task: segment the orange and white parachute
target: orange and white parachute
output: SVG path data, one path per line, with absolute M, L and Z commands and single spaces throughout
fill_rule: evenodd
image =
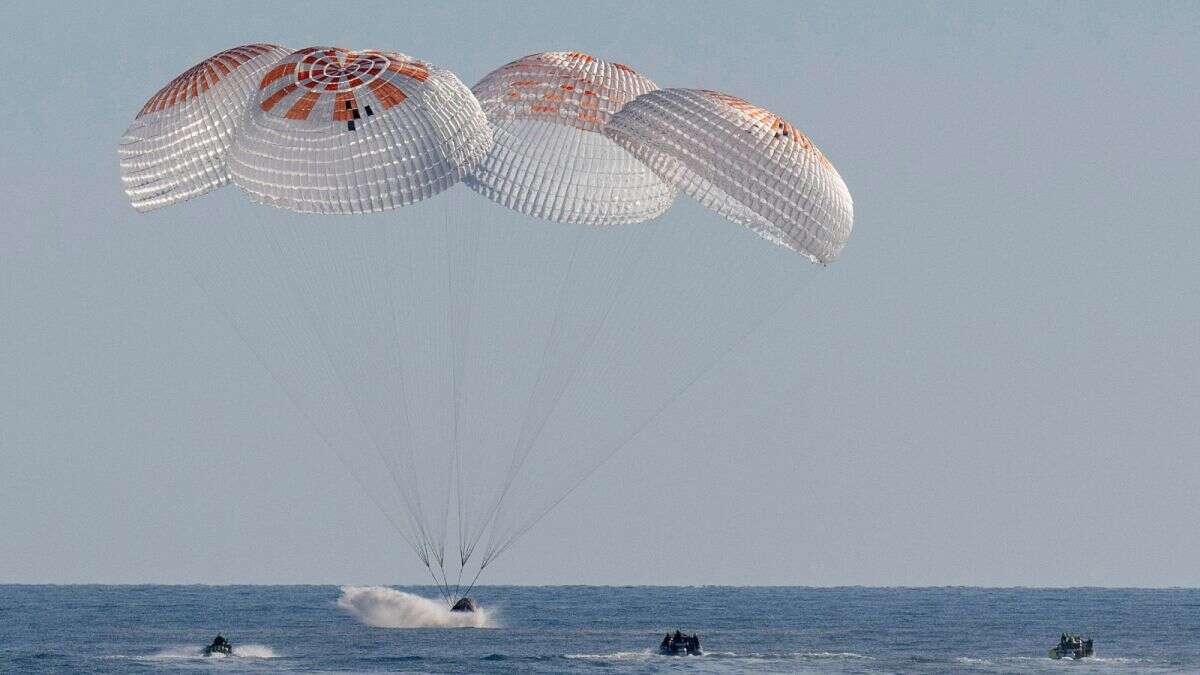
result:
M 835 260 L 850 236 L 854 210 L 850 193 L 836 169 L 802 132 L 779 116 L 736 97 L 715 91 L 686 89 L 664 89 L 642 95 L 614 115 L 605 128 L 605 134 L 642 161 L 661 178 L 732 221 L 746 226 L 765 238 L 824 264 Z
M 257 201 L 302 212 L 359 213 L 395 208 L 433 196 L 455 184 L 476 166 L 492 145 L 491 133 L 477 100 L 453 73 L 397 52 L 369 50 L 356 52 L 336 47 L 311 47 L 294 52 L 271 67 L 262 79 L 245 124 L 235 138 L 229 162 L 233 181 Z
M 601 133 L 609 118 L 635 97 L 658 88 L 651 80 L 622 64 L 605 61 L 580 52 L 543 52 L 520 58 L 486 75 L 472 88 L 493 128 L 496 144 L 466 181 L 469 187 L 492 200 L 527 215 L 563 222 L 605 225 L 641 222 L 658 216 L 670 207 L 675 192 L 647 167 Z
M 232 180 L 255 201 L 302 212 L 349 214 L 391 209 L 432 197 L 461 180 L 508 212 L 460 190 L 466 204 L 441 199 L 455 217 L 430 217 L 431 209 L 409 209 L 418 227 L 392 227 L 402 216 L 374 219 L 378 227 L 289 227 L 271 219 L 239 218 L 199 228 L 162 223 L 192 275 L 317 434 L 420 558 L 450 604 L 490 564 L 612 455 L 630 443 L 731 348 L 795 293 L 805 261 L 736 228 L 708 229 L 682 218 L 650 226 L 592 228 L 640 223 L 666 212 L 680 188 L 709 208 L 816 262 L 834 261 L 852 231 L 853 205 L 841 176 L 808 138 L 778 116 L 735 97 L 705 90 L 664 89 L 628 67 L 575 52 L 540 52 L 502 66 L 469 89 L 451 72 L 397 52 L 313 46 L 293 53 L 271 45 L 249 45 L 221 53 L 183 74 L 148 102 L 121 143 L 121 173 L 135 209 L 148 210 L 195 196 Z M 544 227 L 525 216 L 579 225 Z
M 133 207 L 146 211 L 203 194 L 233 179 L 254 200 L 303 212 L 356 213 L 394 208 L 430 197 L 463 179 L 475 191 L 519 213 L 556 221 L 600 225 L 638 223 L 665 213 L 680 189 L 720 214 L 820 263 L 833 262 L 851 235 L 853 201 L 837 170 L 803 133 L 777 115 L 734 96 L 708 90 L 664 89 L 629 67 L 578 52 L 542 52 L 523 57 L 489 73 L 469 91 L 453 73 L 396 52 L 312 46 L 292 53 L 271 44 L 252 44 L 223 51 L 181 74 L 147 102 L 120 142 L 121 175 Z
M 202 195 L 228 182 L 229 176 L 225 161 L 234 133 L 243 119 L 246 107 L 264 72 L 287 53 L 287 49 L 270 44 L 248 44 L 223 51 L 201 62 L 175 78 L 146 102 L 122 138 L 119 147 L 121 175 L 125 190 L 134 207 L 140 211 L 148 211 Z

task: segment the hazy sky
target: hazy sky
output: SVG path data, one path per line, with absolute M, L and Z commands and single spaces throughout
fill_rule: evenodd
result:
M 450 68 L 468 83 L 518 56 L 541 50 L 580 50 L 633 65 L 662 85 L 725 89 L 780 113 L 809 134 L 835 162 L 855 197 L 855 229 L 842 258 L 808 287 L 824 313 L 788 312 L 766 325 L 488 571 L 490 583 L 997 585 L 1200 585 L 1200 124 L 1200 4 L 881 4 L 621 4 L 293 3 L 14 4 L 5 9 L 6 64 L 0 78 L 9 115 L 0 152 L 0 582 L 423 582 L 424 572 L 342 470 L 321 456 L 289 401 L 146 229 L 184 215 L 136 215 L 120 190 L 115 143 L 144 101 L 170 78 L 215 51 L 250 41 L 396 49 Z M 229 188 L 178 212 L 253 219 L 265 213 Z M 701 536 L 654 527 L 659 514 L 691 513 L 703 524 Z M 661 462 L 685 458 L 690 472 L 662 474 Z

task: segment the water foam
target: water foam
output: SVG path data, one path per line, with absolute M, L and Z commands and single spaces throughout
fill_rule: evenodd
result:
M 246 644 L 244 645 L 235 645 L 233 649 L 233 655 L 242 658 L 261 658 L 265 659 L 278 658 L 278 655 L 269 646 L 258 644 Z
M 592 660 L 640 660 L 649 659 L 658 655 L 648 650 L 642 650 L 640 651 L 620 651 L 612 653 L 602 654 L 590 654 L 586 653 L 572 654 L 565 654 L 563 657 L 567 659 Z
M 830 659 L 853 659 L 874 660 L 874 657 L 869 656 L 852 652 L 840 652 L 819 651 L 815 652 L 796 652 L 791 655 L 803 658 Z
M 142 657 L 149 659 L 174 659 L 203 658 L 203 653 L 202 648 L 193 646 L 182 646 L 180 647 L 172 647 L 161 650 L 148 657 Z
M 148 657 L 139 657 L 143 659 L 154 660 L 222 658 L 228 658 L 223 654 L 217 653 L 207 657 L 203 654 L 203 648 L 194 646 L 176 646 L 163 649 Z M 270 646 L 258 644 L 235 645 L 232 656 L 243 658 L 261 658 L 266 659 L 279 657 Z
M 873 660 L 874 657 L 851 652 L 830 652 L 826 651 L 812 652 L 764 653 L 755 652 L 742 653 L 705 650 L 702 657 L 713 658 L 732 658 L 763 660 L 798 659 L 802 660 L 809 659 L 815 660 L 842 659 Z M 586 660 L 634 660 L 653 659 L 661 657 L 673 661 L 678 657 L 660 655 L 657 651 L 647 650 L 639 651 L 621 651 L 610 653 L 589 654 L 591 653 L 565 654 L 563 658 Z
M 494 627 L 492 612 L 481 607 L 474 612 L 453 612 L 442 602 L 386 587 L 368 587 L 342 586 L 342 594 L 337 601 L 337 606 L 368 626 L 384 628 L 419 628 L 430 627 L 453 628 L 481 628 Z

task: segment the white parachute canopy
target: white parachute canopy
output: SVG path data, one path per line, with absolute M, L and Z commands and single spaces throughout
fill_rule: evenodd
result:
M 148 211 L 202 195 L 228 182 L 229 176 L 225 161 L 234 133 L 241 124 L 250 98 L 264 72 L 273 64 L 288 53 L 287 49 L 269 44 L 249 44 L 226 50 L 206 59 L 175 78 L 146 102 L 122 138 L 119 149 L 122 182 L 133 206 L 140 211 Z
M 335 47 L 311 47 L 294 52 L 271 67 L 263 78 L 244 127 L 235 137 L 229 164 L 234 182 L 257 201 L 302 212 L 358 213 L 391 209 L 430 197 L 458 182 L 476 165 L 492 145 L 491 133 L 476 99 L 452 72 L 395 52 L 369 50 L 357 52 Z
M 777 115 L 734 96 L 709 90 L 665 89 L 640 96 L 617 113 L 605 128 L 605 134 L 647 164 L 655 173 L 711 209 L 774 242 L 824 264 L 835 260 L 850 236 L 853 218 L 852 198 L 837 170 L 803 133 Z
M 580 52 L 541 52 L 516 60 L 486 75 L 473 88 L 494 130 L 496 145 L 466 181 L 471 189 L 504 206 L 535 217 L 564 222 L 603 225 L 634 223 L 654 218 L 670 207 L 675 193 L 649 169 L 601 133 L 610 116 L 635 97 L 658 88 L 652 81 L 623 64 L 605 61 Z

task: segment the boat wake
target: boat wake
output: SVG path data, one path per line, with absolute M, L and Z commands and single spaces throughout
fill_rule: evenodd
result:
M 988 658 L 963 656 L 954 659 L 957 668 L 977 672 L 1055 672 L 1086 667 L 1091 672 L 1103 672 L 1122 673 L 1127 672 L 1148 673 L 1159 673 L 1180 672 L 1168 662 L 1144 658 L 1126 657 L 1091 657 L 1078 661 L 1071 659 L 1052 660 L 1046 657 L 1020 656 L 993 656 Z
M 214 659 L 229 658 L 229 656 L 217 653 L 206 657 L 203 652 L 203 648 L 195 646 L 178 646 L 164 649 L 150 656 L 134 657 L 138 660 L 204 659 Z M 265 659 L 278 658 L 279 656 L 271 647 L 259 644 L 235 645 L 232 656 L 240 658 L 256 658 Z
M 769 660 L 826 660 L 841 659 L 870 660 L 874 657 L 850 652 L 809 652 L 763 653 L 756 652 L 742 653 L 723 651 L 705 651 L 702 656 L 686 657 L 690 658 L 713 658 Z M 590 654 L 584 653 L 563 655 L 569 659 L 610 661 L 656 659 L 679 660 L 683 657 L 661 655 L 656 651 L 647 649 L 640 651 L 621 651 L 604 654 Z
M 628 651 L 603 654 L 589 654 L 585 653 L 573 654 L 566 654 L 563 658 L 575 660 L 599 660 L 603 661 L 616 660 L 641 660 L 660 657 L 660 655 L 647 649 L 640 651 Z M 663 657 L 666 658 L 676 658 L 674 657 Z
M 492 611 L 480 608 L 473 612 L 452 612 L 442 602 L 386 587 L 367 587 L 345 586 L 341 588 L 342 595 L 337 599 L 337 607 L 353 616 L 365 625 L 382 628 L 495 628 Z
M 245 645 L 236 645 L 233 649 L 233 655 L 242 658 L 261 658 L 268 659 L 279 657 L 269 646 L 257 644 L 247 644 Z

